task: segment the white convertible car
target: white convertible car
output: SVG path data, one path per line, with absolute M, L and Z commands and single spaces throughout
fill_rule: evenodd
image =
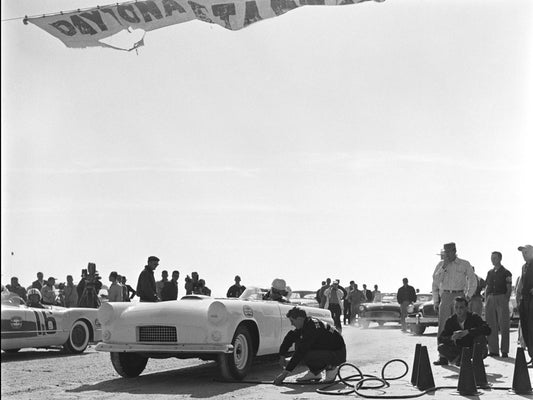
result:
M 80 308 L 67 308 L 55 306 L 44 306 L 47 308 L 32 308 L 25 305 L 22 299 L 11 299 L 2 301 L 1 308 L 1 349 L 10 353 L 18 352 L 22 348 L 45 348 L 61 346 L 70 353 L 83 353 L 90 342 L 98 342 L 101 338 L 101 328 L 97 318 L 98 309 Z
M 254 357 L 278 353 L 280 345 L 285 335 L 292 327 L 286 313 L 295 305 L 273 301 L 263 301 L 260 296 L 261 290 L 257 288 L 248 288 L 239 299 L 214 298 L 198 295 L 183 296 L 180 300 L 155 303 L 104 303 L 99 310 L 99 319 L 102 324 L 102 342 L 97 345 L 96 350 L 110 352 L 111 361 L 116 371 L 122 376 L 128 378 L 137 376 L 143 372 L 149 358 L 195 358 L 218 361 L 222 376 L 227 379 L 243 379 L 249 371 Z M 333 321 L 329 310 L 303 306 L 309 316 L 317 317 L 333 326 Z

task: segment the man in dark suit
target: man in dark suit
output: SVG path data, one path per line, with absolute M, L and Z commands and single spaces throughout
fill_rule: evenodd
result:
M 475 343 L 480 343 L 484 346 L 482 352 L 484 357 L 488 355 L 487 341 L 486 336 L 491 333 L 491 329 L 483 319 L 477 314 L 468 311 L 468 303 L 466 299 L 462 297 L 456 297 L 454 300 L 454 309 L 455 313 L 446 320 L 444 328 L 438 338 L 439 346 L 438 344 L 439 360 L 434 362 L 435 365 L 446 365 L 450 362 L 460 365 L 460 359 L 463 347 L 473 347 Z

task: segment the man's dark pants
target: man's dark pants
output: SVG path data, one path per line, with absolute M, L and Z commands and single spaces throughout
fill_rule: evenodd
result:
M 340 304 L 332 303 L 334 304 L 329 304 L 329 309 L 331 313 L 334 324 L 337 329 L 340 330 L 342 329 L 341 320 L 341 313 L 342 313 L 341 309 Z
M 463 347 L 459 346 L 452 342 L 450 343 L 442 343 L 438 345 L 438 350 L 440 357 L 446 359 L 450 362 L 454 361 L 456 358 L 461 356 Z M 482 335 L 474 338 L 474 344 L 478 343 L 482 345 L 482 354 L 483 358 L 487 357 L 488 353 L 487 338 Z
M 330 369 L 334 367 L 338 366 L 346 361 L 346 349 L 344 346 L 340 349 L 336 350 L 309 350 L 305 356 L 303 362 L 309 369 L 312 373 L 317 374 L 326 368 Z

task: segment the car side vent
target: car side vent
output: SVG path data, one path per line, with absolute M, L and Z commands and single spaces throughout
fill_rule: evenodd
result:
M 175 326 L 139 326 L 138 329 L 138 342 L 173 342 L 173 343 L 177 342 L 177 332 Z

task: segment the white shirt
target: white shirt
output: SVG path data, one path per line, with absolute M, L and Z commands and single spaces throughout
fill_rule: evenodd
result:
M 434 302 L 438 303 L 440 296 L 443 291 L 463 291 L 468 298 L 472 297 L 477 287 L 477 281 L 476 276 L 472 267 L 468 261 L 458 258 L 446 264 L 445 261 L 440 261 L 436 267 L 433 276 L 433 280 L 432 289 Z

